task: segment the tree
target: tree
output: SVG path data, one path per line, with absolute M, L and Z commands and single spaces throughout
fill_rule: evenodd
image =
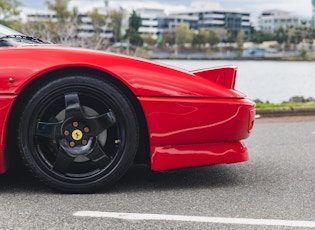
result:
M 100 34 L 102 32 L 102 28 L 106 23 L 106 19 L 105 15 L 101 15 L 98 10 L 99 9 L 95 9 L 89 12 L 88 11 L 88 16 L 91 18 L 92 24 L 94 28 L 96 34 Z
M 48 19 L 44 19 L 39 17 L 36 21 L 28 22 L 23 25 L 23 32 L 29 35 L 38 37 L 46 40 L 71 46 L 83 46 L 84 42 L 77 36 L 79 26 L 81 23 L 81 16 L 79 13 L 77 8 L 73 8 L 72 10 L 68 10 L 68 5 L 71 0 L 55 0 L 54 2 L 46 1 L 47 7 L 51 10 L 54 17 Z
M 251 36 L 250 40 L 255 43 L 262 43 L 264 41 L 270 41 L 274 40 L 274 36 L 270 33 L 262 32 L 264 31 L 260 31 L 254 30 L 256 29 L 252 26 L 251 25 L 251 30 L 250 32 Z
M 122 8 L 118 9 L 120 10 L 112 10 L 109 14 L 109 16 L 111 20 L 111 26 L 113 30 L 113 37 L 114 43 L 120 41 L 121 35 L 122 20 L 123 20 L 124 13 Z
M 315 29 L 313 28 L 307 28 L 307 32 L 306 39 L 309 44 L 309 49 L 311 50 L 313 47 L 313 45 L 315 37 Z
M 129 18 L 129 28 L 134 28 L 136 32 L 137 31 L 138 31 L 142 23 L 142 20 L 139 14 L 138 16 L 137 14 L 133 9 L 133 11 L 130 17 Z
M 185 43 L 192 43 L 193 39 L 194 31 L 189 29 L 188 25 L 184 24 L 179 24 L 175 29 L 175 39 L 176 45 L 180 45 L 178 46 L 183 47 Z
M 18 27 L 16 18 L 20 13 L 20 12 L 18 9 L 18 7 L 22 5 L 21 4 L 18 0 L 0 0 L 0 24 L 7 25 L 5 26 L 11 27 L 15 29 Z
M 304 60 L 308 59 L 307 58 L 307 53 L 306 49 L 303 48 L 300 53 L 301 58 Z
M 141 46 L 143 44 L 143 40 L 140 35 L 135 29 L 131 27 L 132 28 L 128 28 L 127 31 L 126 36 L 128 40 L 130 43 L 131 44 L 137 46 Z
M 228 32 L 227 29 L 223 28 L 215 28 L 217 29 L 213 29 L 213 32 L 214 30 L 219 40 L 219 42 L 224 42 L 226 41 L 228 36 Z
M 175 44 L 175 35 L 172 33 L 168 33 L 164 34 L 162 42 L 162 44 L 164 44 L 168 46 L 171 46 Z
M 144 43 L 148 44 L 149 45 L 153 45 L 157 43 L 157 40 L 153 38 L 151 34 L 147 33 L 143 34 L 142 33 L 141 37 Z
M 243 47 L 245 36 L 245 34 L 243 30 L 240 30 L 237 35 L 236 39 L 237 47 L 240 51 Z
M 199 49 L 206 44 L 209 38 L 209 31 L 205 30 L 207 29 L 201 28 L 198 32 L 197 34 L 194 34 L 193 41 L 192 40 L 192 45 L 197 46 L 198 46 Z
M 108 40 L 101 36 L 104 29 L 107 25 L 107 21 L 108 15 L 104 15 L 99 13 L 98 9 L 93 9 L 92 11 L 88 12 L 88 15 L 91 20 L 92 25 L 94 29 L 94 31 L 93 35 L 88 37 L 89 38 L 83 37 L 80 38 L 81 42 L 80 46 L 88 48 L 97 49 L 105 49 L 108 44 Z
M 208 41 L 212 49 L 214 45 L 218 44 L 220 40 L 219 39 L 215 31 L 213 30 L 209 30 L 209 34 Z
M 50 41 L 54 41 L 57 36 L 58 36 L 56 32 L 54 31 L 56 30 L 55 25 L 51 20 L 43 21 L 37 20 L 39 21 L 30 21 L 23 24 L 21 32 L 27 35 L 40 38 L 44 40 Z
M 56 13 L 56 17 L 59 21 L 64 22 L 71 16 L 71 12 L 69 11 L 68 10 L 68 6 L 71 0 L 55 0 L 55 3 L 53 3 L 48 0 L 46 2 L 46 3 L 49 9 L 55 12 Z
M 127 30 L 127 35 L 126 33 L 127 38 L 132 45 L 134 45 L 139 46 L 143 44 L 143 41 L 138 31 L 141 25 L 142 21 L 141 17 L 133 10 L 133 11 L 130 17 L 129 18 L 129 26 Z
M 73 8 L 73 12 L 69 11 L 68 9 L 68 5 L 71 0 L 57 0 L 53 3 L 48 0 L 46 2 L 48 9 L 49 9 L 54 12 L 54 13 L 56 17 L 56 21 L 51 19 L 46 21 L 47 22 L 51 25 L 50 29 L 52 34 L 54 35 L 53 41 L 59 43 L 69 45 L 77 45 L 72 42 L 74 42 L 73 38 L 75 37 L 78 27 L 78 19 L 79 15 L 77 10 Z
M 282 44 L 286 43 L 288 38 L 288 35 L 286 30 L 282 27 L 278 28 L 274 33 L 275 33 L 275 39 L 282 47 Z
M 189 26 L 186 24 L 179 24 L 175 29 L 175 47 L 174 54 L 175 58 L 178 54 L 180 46 L 181 47 L 185 47 L 183 46 L 187 43 L 192 43 L 194 35 L 194 30 L 189 30 Z

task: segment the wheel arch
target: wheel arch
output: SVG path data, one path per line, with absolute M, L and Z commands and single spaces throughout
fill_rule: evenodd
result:
M 33 93 L 42 86 L 50 82 L 53 76 L 54 79 L 63 77 L 69 74 L 79 73 L 92 76 L 104 81 L 104 79 L 119 88 L 125 95 L 133 106 L 134 107 L 139 124 L 139 141 L 138 150 L 135 157 L 135 163 L 141 163 L 150 164 L 150 144 L 147 124 L 144 112 L 137 98 L 128 87 L 116 78 L 109 74 L 96 69 L 81 67 L 72 67 L 68 68 L 63 68 L 46 73 L 38 77 L 28 84 L 19 94 L 13 105 L 11 110 L 7 127 L 7 132 L 5 157 L 8 168 L 20 166 L 21 162 L 19 155 L 19 151 L 17 143 L 17 131 L 19 116 L 21 115 L 23 106 L 31 95 Z

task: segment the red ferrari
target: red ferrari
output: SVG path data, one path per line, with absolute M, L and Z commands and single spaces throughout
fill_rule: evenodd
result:
M 4 173 L 9 167 L 15 164 L 13 155 L 18 152 L 26 166 L 37 178 L 59 191 L 77 193 L 94 191 L 100 188 L 109 186 L 120 178 L 133 163 L 148 163 L 153 171 L 227 163 L 242 162 L 248 159 L 247 149 L 241 141 L 249 136 L 254 124 L 255 104 L 235 90 L 236 68 L 232 66 L 190 71 L 182 70 L 137 58 L 114 54 L 45 43 L 38 39 L 21 35 L 0 37 L 0 132 L 0 173 Z

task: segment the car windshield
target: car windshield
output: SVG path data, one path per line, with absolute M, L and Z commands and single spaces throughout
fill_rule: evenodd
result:
M 0 47 L 7 46 L 19 46 L 29 44 L 49 44 L 49 42 L 43 41 L 37 38 L 23 35 L 22 33 L 18 32 L 0 24 Z

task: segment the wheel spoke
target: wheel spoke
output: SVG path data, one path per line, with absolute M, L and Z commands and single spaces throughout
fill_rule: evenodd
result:
M 111 111 L 101 115 L 87 118 L 87 121 L 89 125 L 91 128 L 91 133 L 89 133 L 93 136 L 96 136 L 106 129 L 107 129 L 112 126 L 116 123 L 116 119 L 114 113 Z
M 73 162 L 74 158 L 63 152 L 65 150 L 60 149 L 57 155 L 56 161 L 55 162 L 53 166 L 54 169 L 64 174 L 66 174 L 70 164 Z
M 94 147 L 91 153 L 88 155 L 87 156 L 90 160 L 96 163 L 100 163 L 104 164 L 110 161 L 110 159 L 107 155 L 102 149 L 98 143 L 96 142 Z
M 66 110 L 65 119 L 69 118 L 73 116 L 79 117 L 78 116 L 84 117 L 82 112 L 79 98 L 78 93 L 68 93 L 70 94 L 65 94 L 65 102 Z
M 40 136 L 48 138 L 53 140 L 57 138 L 56 135 L 57 126 L 62 123 L 57 123 L 41 122 L 37 122 L 36 133 L 37 136 Z

